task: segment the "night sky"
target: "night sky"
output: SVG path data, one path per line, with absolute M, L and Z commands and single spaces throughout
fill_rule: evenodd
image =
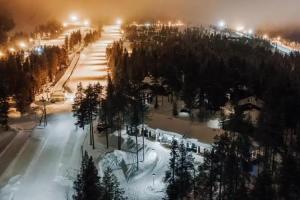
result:
M 88 15 L 91 17 L 114 18 L 118 16 L 128 19 L 136 18 L 149 18 L 153 17 L 158 18 L 164 18 L 182 19 L 187 22 L 195 24 L 202 23 L 206 24 L 215 22 L 222 19 L 233 26 L 240 24 L 244 24 L 254 29 L 263 28 L 274 28 L 300 25 L 300 11 L 299 13 L 300 4 L 300 0 L 0 0 L 2 9 L 4 7 L 11 12 L 18 24 L 18 27 L 28 28 L 28 21 L 34 22 L 30 24 L 38 23 L 43 20 L 51 18 L 56 18 L 61 19 L 66 18 L 69 13 L 75 11 L 79 14 L 84 16 Z

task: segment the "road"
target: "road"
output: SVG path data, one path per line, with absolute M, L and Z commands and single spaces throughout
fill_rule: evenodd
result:
M 70 101 L 49 106 L 55 110 L 48 118 L 48 126 L 45 128 L 35 128 L 18 154 L 2 174 L 0 178 L 0 200 L 65 200 L 67 195 L 70 191 L 76 173 L 80 167 L 81 149 L 81 145 L 84 139 L 85 135 L 82 130 L 76 130 L 70 107 Z M 69 87 L 69 95 L 72 95 L 75 91 L 77 85 L 80 81 L 85 85 L 99 81 L 105 84 L 107 71 L 107 66 L 105 60 L 105 51 L 108 44 L 120 38 L 120 26 L 105 26 L 101 39 L 84 50 L 81 55 L 78 64 L 66 85 Z M 20 148 L 18 145 L 13 148 Z

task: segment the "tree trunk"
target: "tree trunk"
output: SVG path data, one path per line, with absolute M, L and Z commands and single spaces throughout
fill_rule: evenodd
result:
M 138 146 L 137 133 L 136 128 L 135 130 L 136 134 L 135 132 L 136 140 L 136 149 L 137 163 L 137 171 L 139 168 L 139 163 L 138 150 Z
M 108 135 L 108 129 L 106 129 L 106 142 L 107 150 L 109 147 L 109 145 L 108 138 L 109 140 Z

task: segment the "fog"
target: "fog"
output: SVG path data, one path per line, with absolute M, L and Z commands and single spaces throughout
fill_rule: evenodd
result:
M 11 12 L 17 22 L 19 28 L 26 28 L 50 18 L 64 19 L 68 16 L 70 12 L 75 12 L 82 16 L 87 16 L 91 18 L 111 19 L 119 16 L 126 19 L 153 18 L 161 18 L 182 19 L 186 22 L 196 24 L 203 23 L 201 24 L 215 23 L 219 20 L 222 19 L 232 26 L 240 24 L 256 29 L 261 28 L 272 28 L 294 26 L 300 24 L 300 0 L 0 0 L 0 6 L 5 8 Z

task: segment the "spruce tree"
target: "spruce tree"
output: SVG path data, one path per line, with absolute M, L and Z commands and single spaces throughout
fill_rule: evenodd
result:
M 116 176 L 112 173 L 112 169 L 108 167 L 105 171 L 104 174 L 102 181 L 103 189 L 103 195 L 102 200 L 124 200 L 128 198 L 124 197 L 124 190 L 120 188 L 119 183 Z
M 208 200 L 213 200 L 217 191 L 218 187 L 217 186 L 217 178 L 218 180 L 217 171 L 217 165 L 215 152 L 214 150 L 208 151 L 210 150 L 206 150 L 204 153 L 204 159 L 203 163 L 200 164 L 198 168 L 198 172 L 195 178 L 195 184 L 194 197 L 195 199 Z
M 178 185 L 178 192 L 177 190 L 180 199 L 182 199 L 189 196 L 193 188 L 194 179 L 193 175 L 194 171 L 194 159 L 191 153 L 187 151 L 186 147 L 182 141 L 179 146 L 179 155 L 177 167 Z
M 0 85 L 0 125 L 6 129 L 8 129 L 8 113 L 9 107 L 7 95 L 7 90 L 1 80 Z
M 95 166 L 93 160 L 93 158 L 88 156 L 87 152 L 86 151 L 83 157 L 82 164 L 80 172 L 77 177 L 77 178 L 74 183 L 74 187 L 75 193 L 72 198 L 75 200 L 98 200 L 102 198 L 103 192 L 103 188 L 100 181 L 100 177 L 98 175 L 98 171 Z
M 178 161 L 179 155 L 178 144 L 177 140 L 173 140 L 172 143 L 170 155 L 169 164 L 169 168 L 166 172 L 165 178 L 164 179 L 167 184 L 167 188 L 166 191 L 167 195 L 167 199 L 171 200 L 173 199 L 177 199 L 178 196 L 177 191 L 177 183 L 176 174 Z

